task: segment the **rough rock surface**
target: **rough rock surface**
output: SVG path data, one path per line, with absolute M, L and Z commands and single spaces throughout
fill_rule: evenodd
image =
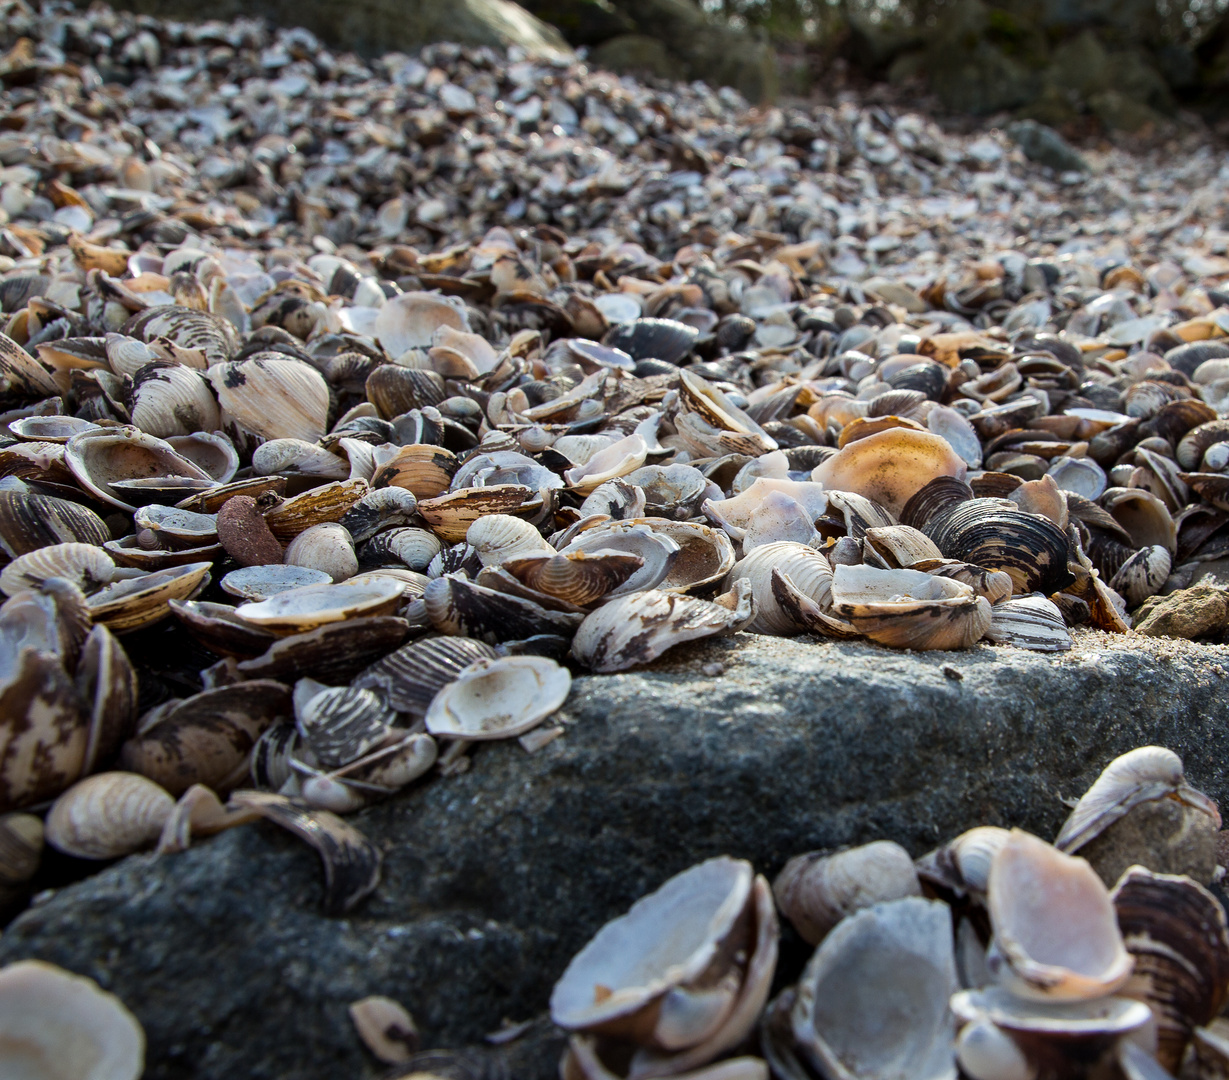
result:
M 408 50 L 436 41 L 499 47 L 517 45 L 534 54 L 565 54 L 571 51 L 560 32 L 510 0 L 367 0 L 348 0 L 344 4 L 326 0 L 216 0 L 206 13 L 209 18 L 263 17 L 281 26 L 303 26 L 334 47 L 353 50 L 364 55 L 378 55 L 395 50 Z M 116 0 L 113 6 L 165 18 L 201 18 L 201 6 L 188 0 Z
M 681 648 L 641 671 L 578 679 L 562 716 L 568 734 L 529 756 L 515 742 L 481 747 L 468 773 L 421 788 L 350 818 L 386 851 L 384 881 L 370 901 L 344 920 L 321 915 L 319 869 L 312 851 L 264 823 L 233 830 L 175 857 L 136 856 L 52 897 L 17 920 L 0 940 L 0 962 L 38 956 L 94 978 L 123 998 L 145 1025 L 150 1044 L 148 1080 L 184 1077 L 297 1080 L 379 1076 L 383 1069 L 365 1055 L 346 1016 L 347 1003 L 371 993 L 396 997 L 412 1011 L 428 1045 L 474 1045 L 505 1020 L 538 1022 L 502 1052 L 517 1078 L 552 1077 L 559 1043 L 543 1018 L 551 985 L 574 952 L 605 922 L 670 875 L 707 856 L 723 852 L 748 858 L 769 875 L 800 851 L 893 837 L 916 855 L 974 823 L 1019 824 L 1049 839 L 1069 811 L 1061 800 L 1079 795 L 1113 756 L 1146 742 L 1165 744 L 1184 756 L 1190 781 L 1221 801 L 1229 800 L 1228 648 L 1080 631 L 1074 651 L 1054 656 L 986 646 L 963 652 L 908 654 L 864 644 L 742 636 Z M 781 975 L 795 974 L 802 952 L 787 940 Z
M 1147 636 L 1191 639 L 1222 631 L 1229 620 L 1229 598 L 1224 590 L 1213 584 L 1203 583 L 1168 595 L 1149 598 L 1141 607 L 1136 618 L 1136 631 Z

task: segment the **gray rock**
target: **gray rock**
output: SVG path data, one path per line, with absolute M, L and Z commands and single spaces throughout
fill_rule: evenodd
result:
M 377 0 L 214 0 L 205 14 L 210 18 L 232 19 L 240 16 L 266 18 L 278 25 L 306 27 L 332 47 L 352 50 L 365 55 L 378 55 L 395 50 L 410 50 L 438 40 L 503 48 L 515 44 L 535 54 L 568 54 L 570 49 L 560 32 L 509 0 Z M 203 10 L 192 0 L 117 0 L 114 6 L 163 18 L 201 18 Z
M 1021 120 L 1009 124 L 1006 129 L 1007 134 L 1030 160 L 1060 172 L 1074 171 L 1089 172 L 1087 161 L 1054 129 L 1032 120 Z
M 517 1080 L 553 1076 L 560 1043 L 543 1019 L 551 986 L 570 958 L 603 923 L 688 864 L 721 852 L 747 858 L 771 876 L 795 853 L 891 837 L 917 855 L 975 823 L 1017 825 L 1051 838 L 1069 811 L 1059 798 L 1079 796 L 1113 757 L 1145 742 L 1169 746 L 1183 756 L 1189 781 L 1223 802 L 1227 797 L 1229 648 L 1082 631 L 1072 652 L 1050 656 L 985 645 L 966 652 L 909 654 L 869 645 L 743 635 L 681 648 L 645 669 L 606 677 L 580 677 L 562 715 L 568 732 L 532 756 L 513 743 L 480 747 L 467 774 L 437 780 L 349 819 L 385 850 L 384 880 L 372 898 L 344 920 L 322 916 L 316 854 L 266 823 L 234 830 L 171 857 L 136 856 L 62 891 L 19 918 L 0 939 L 0 962 L 38 956 L 96 979 L 132 1007 L 149 1035 L 148 1080 L 375 1078 L 383 1069 L 365 1055 L 345 1014 L 348 1002 L 372 993 L 396 997 L 415 1015 L 427 1046 L 474 1045 L 504 1021 L 536 1020 L 530 1034 L 501 1051 Z M 795 974 L 804 954 L 796 939 L 786 938 L 780 978 Z

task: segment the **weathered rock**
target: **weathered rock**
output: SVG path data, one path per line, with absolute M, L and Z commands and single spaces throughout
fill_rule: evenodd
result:
M 1108 887 L 1112 887 L 1128 867 L 1139 863 L 1158 873 L 1185 874 L 1206 885 L 1211 883 L 1217 864 L 1217 831 L 1212 819 L 1207 814 L 1171 799 L 1158 799 L 1140 804 L 1078 850 L 1077 854 L 1086 858 Z
M 1007 133 L 1029 159 L 1060 172 L 1074 171 L 1087 172 L 1089 167 L 1082 156 L 1072 148 L 1060 134 L 1049 127 L 1032 120 L 1020 120 L 1007 126 Z
M 256 1080 L 378 1076 L 382 1068 L 363 1051 L 345 1008 L 372 993 L 398 999 L 414 1015 L 427 1046 L 475 1044 L 504 1021 L 537 1020 L 531 1035 L 504 1048 L 516 1078 L 552 1077 L 560 1043 L 542 1020 L 553 981 L 597 928 L 677 871 L 718 852 L 748 859 L 770 876 L 799 852 L 890 837 L 917 855 L 976 823 L 1018 825 L 1052 838 L 1068 811 L 1059 798 L 1081 794 L 1111 758 L 1139 744 L 1167 745 L 1183 756 L 1189 781 L 1223 803 L 1229 796 L 1229 731 L 1223 720 L 1229 696 L 1229 648 L 1080 631 L 1073 651 L 1055 656 L 984 646 L 960 653 L 907 654 L 870 645 L 742 636 L 680 648 L 642 671 L 578 679 L 562 716 L 568 733 L 532 756 L 513 743 L 482 747 L 467 774 L 429 783 L 349 819 L 385 850 L 384 880 L 369 902 L 341 921 L 321 915 L 318 860 L 313 852 L 264 823 L 232 830 L 175 857 L 136 856 L 54 896 L 16 921 L 0 940 L 0 962 L 38 956 L 96 979 L 134 1009 L 150 1039 L 148 1079 L 247 1077 Z M 803 949 L 789 938 L 780 977 L 796 976 Z
M 1144 636 L 1193 639 L 1220 632 L 1229 622 L 1229 597 L 1224 590 L 1210 584 L 1202 584 L 1167 595 L 1149 598 L 1141 607 L 1136 617 L 1136 631 Z
M 630 33 L 616 36 L 592 51 L 590 61 L 597 67 L 607 68 L 622 73 L 668 78 L 677 70 L 678 61 L 672 57 L 664 44 L 656 38 L 636 33 Z
M 278 25 L 305 27 L 333 47 L 353 50 L 364 55 L 379 55 L 392 50 L 409 50 L 437 40 L 498 47 L 516 45 L 540 56 L 571 52 L 560 32 L 510 0 L 452 0 L 448 4 L 430 0 L 217 0 L 208 8 L 208 18 L 230 19 L 242 16 L 266 18 Z M 118 0 L 114 6 L 166 18 L 199 18 L 203 12 L 193 0 Z

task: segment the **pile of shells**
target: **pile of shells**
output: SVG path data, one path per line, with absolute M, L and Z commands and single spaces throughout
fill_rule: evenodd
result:
M 1229 995 L 1229 929 L 1219 902 L 1200 880 L 1173 863 L 1175 854 L 1135 849 L 1130 866 L 1110 888 L 1090 862 L 1062 851 L 1113 829 L 1122 819 L 1169 799 L 1207 825 L 1207 842 L 1213 849 L 1220 816 L 1212 802 L 1185 783 L 1180 760 L 1162 747 L 1143 747 L 1114 761 L 1079 803 L 1053 846 L 1019 829 L 977 827 L 915 861 L 891 840 L 837 852 L 803 854 L 789 861 L 772 888 L 780 912 L 815 950 L 800 979 L 767 1003 L 777 957 L 778 926 L 768 885 L 747 862 L 719 856 L 677 875 L 598 932 L 557 981 L 551 1001 L 552 1019 L 572 1035 L 559 1072 L 567 1080 L 687 1077 L 694 1080 L 896 1080 L 905 1076 L 927 1080 L 1157 1080 L 1180 1075 L 1209 1080 L 1226 1074 L 1225 1020 L 1217 1018 Z

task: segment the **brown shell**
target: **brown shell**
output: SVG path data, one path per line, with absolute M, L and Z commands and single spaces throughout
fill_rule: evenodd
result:
M 463 488 L 438 497 L 419 502 L 418 511 L 437 536 L 446 543 L 459 543 L 465 540 L 470 525 L 480 518 L 492 514 L 514 514 L 530 502 L 536 503 L 539 497 L 532 489 L 518 484 L 502 484 L 485 487 Z
M 444 378 L 436 372 L 409 368 L 394 364 L 385 364 L 376 368 L 366 379 L 366 398 L 377 410 L 383 419 L 391 420 L 412 409 L 438 405 L 446 396 Z
M 252 625 L 235 616 L 234 609 L 228 605 L 197 601 L 172 601 L 168 602 L 172 613 L 198 642 L 215 654 L 243 659 L 260 655 L 277 639 L 273 633 Z
M 28 648 L 22 652 L 12 677 L 0 692 L 0 812 L 26 807 L 56 796 L 81 777 L 89 733 L 76 691 L 58 656 Z
M 265 513 L 265 519 L 275 537 L 284 543 L 292 539 L 313 525 L 339 521 L 350 508 L 368 493 L 369 485 L 363 479 L 351 479 L 320 485 L 278 504 Z
M 528 587 L 578 606 L 587 606 L 621 584 L 645 563 L 639 556 L 620 552 L 598 553 L 577 552 L 523 556 L 504 561 L 503 568 Z
M 71 542 L 100 545 L 111 539 L 111 532 L 99 516 L 87 507 L 51 496 L 0 490 L 0 546 L 10 557 L 15 558 L 46 546 Z
M 280 638 L 272 643 L 262 654 L 239 663 L 238 672 L 247 678 L 258 679 L 268 678 L 288 681 L 307 676 L 323 681 L 344 682 L 403 643 L 410 629 L 405 619 L 389 616 L 371 616 L 325 625 L 313 630 Z
M 212 562 L 195 562 L 155 572 L 144 577 L 116 583 L 90 597 L 89 614 L 96 623 L 103 623 L 116 633 L 130 632 L 153 624 L 170 615 L 169 601 L 189 599 L 205 584 Z
M 433 499 L 447 492 L 459 465 L 455 455 L 442 447 L 423 444 L 411 444 L 401 448 L 393 458 L 375 472 L 371 485 L 377 489 L 391 487 L 407 489 L 419 500 Z
M 272 680 L 254 680 L 203 692 L 145 718 L 135 736 L 123 744 L 120 755 L 121 767 L 155 781 L 177 797 L 197 782 L 223 795 L 246 777 L 248 756 L 257 738 L 278 720 L 294 714 L 289 687 Z

